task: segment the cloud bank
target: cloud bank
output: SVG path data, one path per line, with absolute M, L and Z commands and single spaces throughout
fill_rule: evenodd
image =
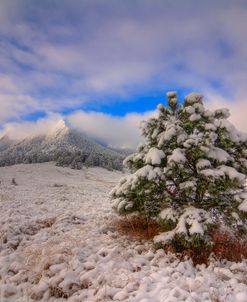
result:
M 139 143 L 141 141 L 139 128 L 141 121 L 146 120 L 152 116 L 155 116 L 156 111 L 148 112 L 141 114 L 129 114 L 123 117 L 116 117 L 101 113 L 93 112 L 87 113 L 80 111 L 68 117 L 70 124 L 74 127 L 86 133 L 90 137 L 107 145 L 112 147 L 123 148 L 129 148 L 134 149 Z
M 246 36 L 247 4 L 246 0 L 220 0 L 216 1 L 178 0 L 128 0 L 124 1 L 78 0 L 31 1 L 27 0 L 1 0 L 0 5 L 0 125 L 13 120 L 24 119 L 29 114 L 52 111 L 60 113 L 66 110 L 70 111 L 87 108 L 100 110 L 102 105 L 121 101 L 126 102 L 141 95 L 148 95 L 155 91 L 173 90 L 179 88 L 187 88 L 201 92 L 207 97 L 213 94 L 228 98 L 235 102 L 243 102 L 246 98 L 247 64 L 247 41 Z

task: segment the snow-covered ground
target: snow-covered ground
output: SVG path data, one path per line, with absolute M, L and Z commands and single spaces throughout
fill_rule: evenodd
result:
M 203 265 L 194 268 L 190 261 L 179 262 L 174 256 L 165 254 L 163 250 L 154 251 L 151 242 L 144 243 L 131 240 L 117 233 L 111 221 L 116 217 L 111 208 L 108 193 L 123 174 L 119 172 L 111 172 L 98 168 L 92 168 L 79 171 L 57 167 L 51 163 L 22 165 L 0 168 L 0 302 L 26 302 L 35 300 L 48 301 L 91 302 L 95 301 L 172 302 L 204 302 L 208 301 L 219 302 L 247 302 L 247 263 L 213 262 L 207 267 Z M 18 185 L 10 184 L 13 177 Z

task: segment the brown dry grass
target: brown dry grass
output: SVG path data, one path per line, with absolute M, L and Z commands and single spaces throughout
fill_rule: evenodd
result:
M 212 241 L 212 245 L 204 245 L 199 248 L 189 248 L 185 249 L 180 253 L 176 253 L 175 247 L 171 244 L 164 245 L 163 247 L 166 252 L 170 252 L 175 254 L 182 260 L 188 258 L 192 259 L 194 265 L 201 264 L 208 264 L 211 253 L 215 258 L 221 260 L 225 259 L 231 261 L 238 262 L 247 257 L 247 239 L 242 239 L 238 236 L 235 236 L 229 233 L 218 230 L 213 232 L 210 236 Z M 152 220 L 147 221 L 144 217 L 135 215 L 136 216 L 127 216 L 114 221 L 114 225 L 118 232 L 126 236 L 139 240 L 150 240 L 161 231 L 160 227 L 156 221 Z
M 215 257 L 219 259 L 226 259 L 228 260 L 237 262 L 242 260 L 243 258 L 247 258 L 247 239 L 242 239 L 238 236 L 234 236 L 234 235 L 227 232 L 223 232 L 218 230 L 219 231 L 215 231 L 212 235 L 213 244 L 212 253 L 214 253 Z
M 61 237 L 51 239 L 45 243 L 39 246 L 27 248 L 25 252 L 26 262 L 25 268 L 28 272 L 29 279 L 31 279 L 32 283 L 37 284 L 40 280 L 42 276 L 47 274 L 50 266 L 54 264 L 63 263 L 61 262 L 66 262 L 67 257 L 72 255 L 72 249 L 78 246 L 79 242 L 80 241 L 73 237 L 75 236 L 65 235 L 63 239 L 61 235 Z
M 121 218 L 114 221 L 114 225 L 118 232 L 124 235 L 140 240 L 145 239 L 143 240 L 147 240 L 151 239 L 160 232 L 160 229 L 158 224 L 156 221 L 152 220 L 147 221 L 144 216 L 140 216 L 134 215 L 136 216 L 126 216 L 125 218 Z

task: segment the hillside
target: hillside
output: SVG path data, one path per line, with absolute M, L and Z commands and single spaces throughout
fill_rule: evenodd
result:
M 6 134 L 5 136 L 3 136 L 0 140 L 0 152 L 2 152 L 7 149 L 14 145 L 16 143 L 15 141 L 10 139 Z
M 51 161 L 55 161 L 58 166 L 68 166 L 72 168 L 80 169 L 82 165 L 91 166 L 99 166 L 104 168 L 122 170 L 122 162 L 127 152 L 120 152 L 102 145 L 89 138 L 77 130 L 70 128 L 62 119 L 57 125 L 46 134 L 32 137 L 28 137 L 18 142 L 13 142 L 6 136 L 0 139 L 0 166 L 5 166 L 23 163 L 39 163 Z

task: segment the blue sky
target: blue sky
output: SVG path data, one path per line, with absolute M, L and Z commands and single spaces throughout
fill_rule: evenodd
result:
M 233 118 L 238 121 L 242 121 L 241 113 L 246 109 L 247 55 L 247 2 L 243 0 L 220 0 L 216 1 L 178 0 L 46 0 L 40 1 L 24 0 L 0 0 L 0 125 L 1 133 L 20 125 L 25 125 L 32 121 L 34 126 L 55 117 L 73 120 L 73 116 L 81 112 L 83 116 L 92 117 L 92 112 L 96 112 L 109 119 L 129 122 L 128 115 L 136 113 L 137 121 L 154 109 L 159 102 L 165 103 L 165 92 L 169 90 L 177 90 L 181 99 L 189 92 L 197 91 L 205 95 L 205 102 L 213 106 L 218 105 L 232 107 L 234 114 Z M 234 112 L 236 106 L 242 110 Z M 246 127 L 239 122 L 240 129 Z

